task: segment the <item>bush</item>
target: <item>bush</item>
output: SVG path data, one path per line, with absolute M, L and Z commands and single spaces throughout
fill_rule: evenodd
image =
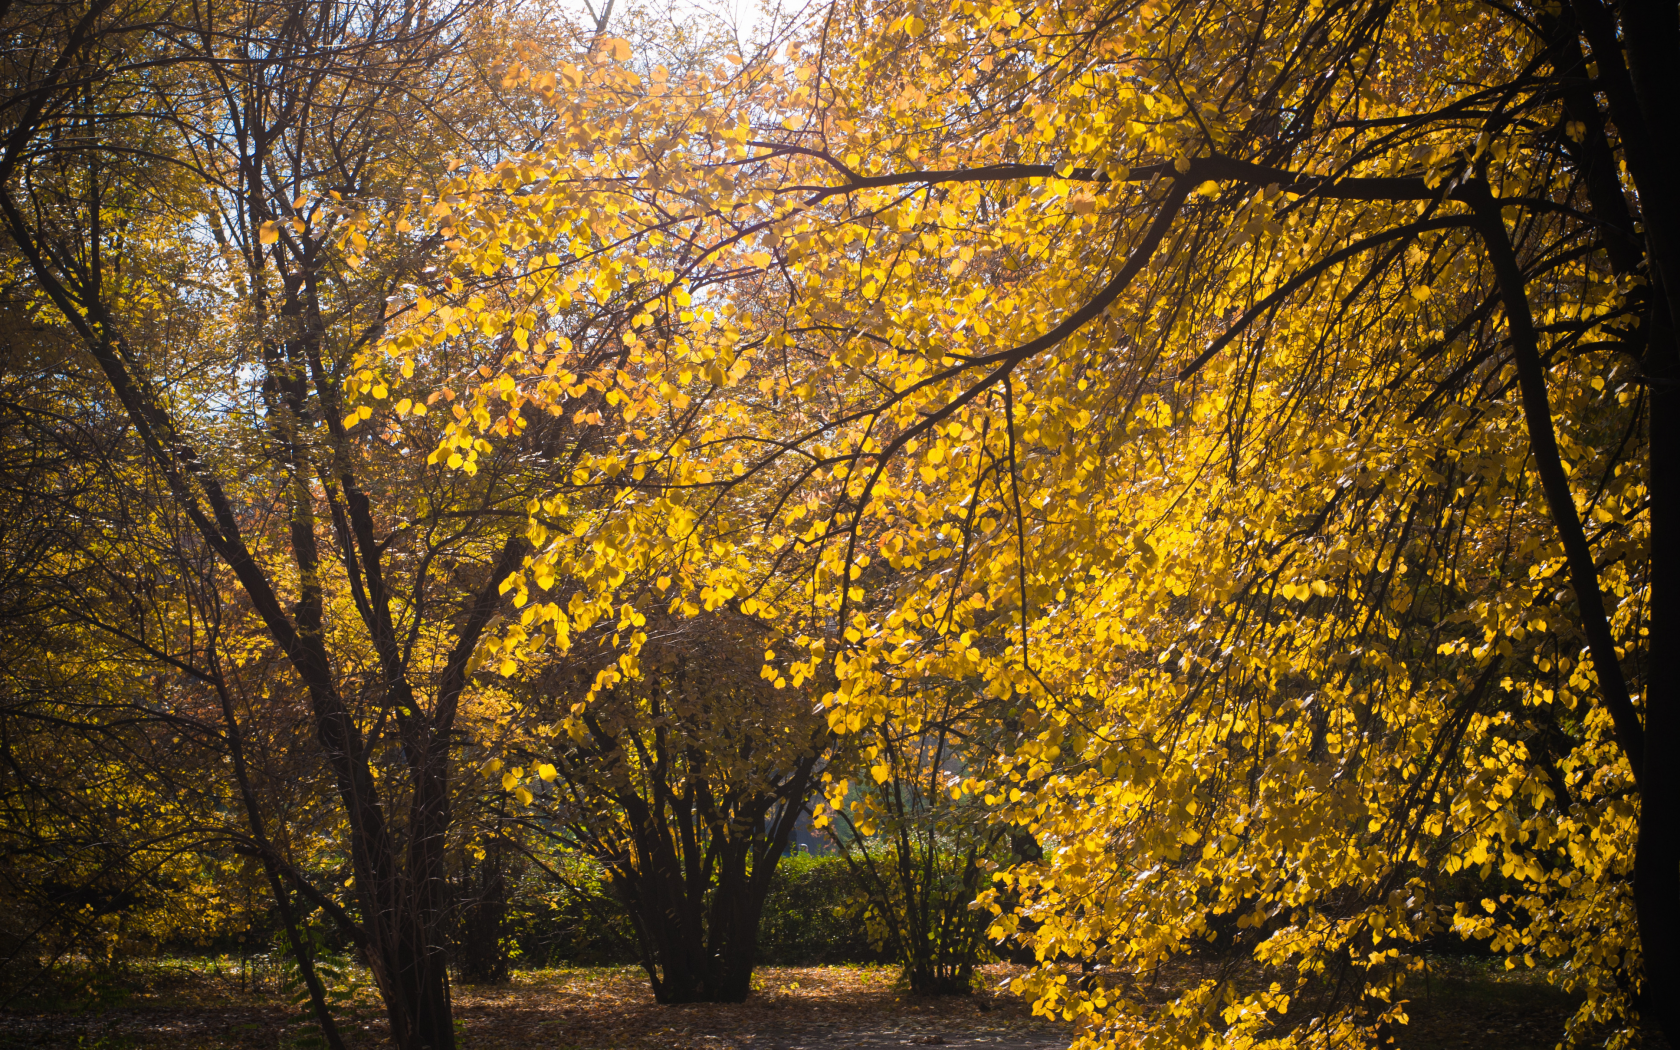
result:
M 535 868 L 525 870 L 507 910 L 507 930 L 511 941 L 510 962 L 517 967 L 545 967 L 563 963 L 577 965 L 618 965 L 638 962 L 633 927 L 599 865 L 580 854 L 569 854 L 559 859 L 554 866 L 567 885 L 558 888 L 550 874 Z
M 857 916 L 862 897 L 842 857 L 793 853 L 781 859 L 767 895 L 760 922 L 756 962 L 763 965 L 814 965 L 827 963 L 881 961 L 886 957 L 872 946 Z M 572 858 L 565 872 L 571 888 L 560 890 L 539 872 L 527 871 L 509 909 L 509 925 L 514 944 L 514 965 L 540 967 L 563 963 L 589 965 L 631 964 L 638 962 L 633 931 L 624 910 L 596 865 L 580 856 Z
M 758 963 L 776 965 L 810 965 L 843 962 L 880 961 L 886 957 L 872 945 L 856 915 L 861 894 L 843 858 L 796 853 L 783 858 L 772 881 L 759 926 Z

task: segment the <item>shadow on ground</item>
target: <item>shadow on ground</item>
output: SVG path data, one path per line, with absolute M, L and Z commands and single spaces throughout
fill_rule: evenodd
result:
M 661 1006 L 653 1001 L 644 975 L 637 968 L 522 971 L 506 986 L 456 987 L 456 1017 L 461 1050 L 831 1050 L 918 1046 L 966 1047 L 989 1050 L 1055 1050 L 1069 1043 L 1064 1029 L 1034 1018 L 1020 999 L 1001 993 L 923 1000 L 895 987 L 896 971 L 888 967 L 769 967 L 758 970 L 755 991 L 746 1003 Z M 0 1013 L 0 1048 L 15 1050 L 312 1050 L 322 1043 L 301 1009 L 273 991 L 244 992 L 234 983 L 201 970 L 180 967 L 133 974 L 121 987 L 106 987 L 81 998 L 61 995 L 15 1001 Z M 352 1050 L 388 1045 L 385 1022 L 371 993 L 366 990 L 338 1009 L 342 1030 Z M 1007 975 L 1001 971 L 989 977 L 993 985 Z
M 1002 1050 L 1057 1050 L 1069 1044 L 1069 1029 L 1032 1016 L 1021 999 L 998 991 L 942 1000 L 913 997 L 895 985 L 896 971 L 883 966 L 762 967 L 747 1003 L 661 1006 L 653 1002 L 644 976 L 633 967 L 521 971 L 508 985 L 455 989 L 460 1050 L 870 1050 L 922 1046 Z M 255 992 L 202 967 L 158 967 L 82 996 L 35 996 L 0 1010 L 0 1046 L 8 1050 L 310 1050 L 322 1044 L 301 1010 L 268 986 Z M 1435 966 L 1428 981 L 1408 987 L 1410 1024 L 1396 1033 L 1399 1050 L 1554 1050 L 1577 1001 L 1525 972 L 1508 973 L 1480 963 L 1459 961 Z M 339 1014 L 350 1050 L 388 1046 L 384 1020 L 370 989 L 363 989 L 340 1005 Z M 994 987 L 1017 968 L 988 967 L 987 985 Z

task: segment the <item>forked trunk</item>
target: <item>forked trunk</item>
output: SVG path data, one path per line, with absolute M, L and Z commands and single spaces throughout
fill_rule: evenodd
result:
M 659 1003 L 742 1002 L 750 995 L 760 919 L 776 865 L 790 840 L 801 804 L 787 801 L 762 835 L 754 834 L 724 844 L 703 864 L 696 859 L 692 833 L 686 837 L 689 862 L 675 848 L 667 829 L 646 821 L 638 828 L 640 867 L 616 869 L 613 884 L 629 911 L 645 971 Z M 786 799 L 804 800 L 815 758 L 806 758 L 788 781 Z
M 769 880 L 755 878 L 746 869 L 746 850 L 732 851 L 733 869 L 719 873 L 718 886 L 710 893 L 686 884 L 681 868 L 665 864 L 657 871 L 619 880 L 616 886 L 629 911 L 640 942 L 643 969 L 648 973 L 657 1002 L 668 1004 L 703 1002 L 742 1002 L 750 995 L 758 928 Z

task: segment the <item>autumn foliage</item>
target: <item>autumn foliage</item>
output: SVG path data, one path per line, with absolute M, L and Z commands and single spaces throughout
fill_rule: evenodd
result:
M 318 726 L 398 727 L 415 844 L 448 837 L 449 736 L 473 732 L 472 771 L 606 864 L 624 893 L 664 892 L 693 928 L 644 952 L 655 983 L 679 975 L 678 999 L 744 996 L 750 951 L 711 986 L 696 977 L 747 913 L 702 912 L 705 886 L 765 883 L 800 800 L 844 847 L 900 832 L 902 879 L 875 906 L 944 878 L 974 892 L 992 946 L 1036 960 L 1022 987 L 1040 1010 L 1076 1023 L 1080 1046 L 1367 1045 L 1391 1040 L 1432 951 L 1468 940 L 1583 996 L 1571 1035 L 1631 1046 L 1644 1030 L 1675 1038 L 1680 906 L 1676 784 L 1663 759 L 1675 738 L 1675 341 L 1680 219 L 1672 189 L 1680 25 L 1671 6 L 1332 2 L 910 3 L 838 2 L 767 24 L 759 48 L 634 21 L 527 39 L 500 22 L 486 93 L 520 129 L 372 205 L 338 192 L 249 226 L 247 267 L 303 275 L 316 242 L 351 274 L 383 273 L 375 316 L 346 306 L 324 364 L 308 357 L 309 324 L 267 350 L 266 482 L 291 526 L 274 530 L 269 612 L 235 551 L 198 526 L 309 693 Z M 103 370 L 176 503 L 206 484 L 146 403 L 122 393 L 127 358 L 62 295 L 52 302 Z M 388 932 L 434 948 L 442 904 L 417 889 L 443 862 L 418 847 L 383 877 L 418 925 Z M 382 773 L 341 758 L 335 767 L 354 842 L 379 830 L 354 811 Z M 1223 964 L 1164 1000 L 1145 986 L 1178 960 L 1214 954 Z M 288 643 L 282 593 L 313 619 Z M 309 518 L 343 565 L 314 562 Z M 64 266 L 23 253 L 32 282 Z

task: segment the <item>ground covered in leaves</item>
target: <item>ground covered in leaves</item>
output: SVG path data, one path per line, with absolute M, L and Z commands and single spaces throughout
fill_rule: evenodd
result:
M 1017 968 L 1000 965 L 986 968 L 988 990 L 969 997 L 929 999 L 912 996 L 898 985 L 894 968 L 864 966 L 768 967 L 758 970 L 756 991 L 746 1003 L 663 1007 L 653 1002 L 644 977 L 635 968 L 577 968 L 518 972 L 508 985 L 455 989 L 461 1050 L 840 1050 L 932 1045 L 993 1050 L 1053 1050 L 1068 1044 L 1067 1028 L 1032 1017 L 1021 999 L 995 988 Z M 236 969 L 197 963 L 136 969 L 121 981 L 26 991 L 0 1008 L 0 1047 L 35 1050 L 302 1050 L 320 1045 L 302 1011 L 277 990 L 274 979 L 240 981 Z M 1463 961 L 1443 966 L 1413 1001 L 1410 1026 L 1400 1034 L 1401 1050 L 1451 1050 L 1489 1044 L 1504 1050 L 1553 1050 L 1572 1005 L 1567 998 L 1524 974 L 1511 975 Z M 385 1045 L 384 1021 L 369 988 L 344 993 L 337 1008 L 352 1048 Z

